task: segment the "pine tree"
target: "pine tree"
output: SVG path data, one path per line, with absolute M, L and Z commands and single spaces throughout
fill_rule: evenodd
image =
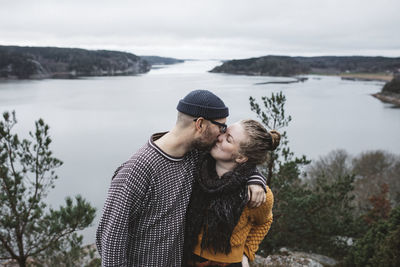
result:
M 50 189 L 54 188 L 54 181 L 58 178 L 54 170 L 63 163 L 55 157 L 50 149 L 51 140 L 49 134 L 49 126 L 41 119 L 35 122 L 35 132 L 29 132 L 30 139 L 21 139 L 11 131 L 17 122 L 15 113 L 4 112 L 2 121 L 0 121 L 0 241 L 0 260 L 10 259 L 15 260 L 21 266 L 27 266 L 27 261 L 40 265 L 46 266 L 46 262 L 69 244 L 76 246 L 81 244 L 82 240 L 75 232 L 83 229 L 91 224 L 95 216 L 95 209 L 84 199 L 78 195 L 73 201 L 70 197 L 66 198 L 65 206 L 55 209 L 47 206 L 45 199 Z

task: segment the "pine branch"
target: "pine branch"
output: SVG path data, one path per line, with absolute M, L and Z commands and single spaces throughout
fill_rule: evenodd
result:
M 0 235 L 0 240 L 3 246 L 11 256 L 11 258 L 16 259 L 18 259 L 18 256 L 14 253 L 13 249 L 12 249 L 4 238 L 4 237 Z M 6 259 L 10 259 L 8 256 L 7 258 L 3 258 Z

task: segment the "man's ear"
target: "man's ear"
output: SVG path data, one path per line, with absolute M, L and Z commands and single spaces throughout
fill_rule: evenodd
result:
M 200 117 L 195 121 L 195 125 L 196 131 L 203 132 L 205 129 L 204 118 L 202 117 Z
M 235 158 L 236 163 L 240 164 L 245 163 L 248 159 L 249 158 L 241 154 L 239 154 L 236 158 L 236 160 Z

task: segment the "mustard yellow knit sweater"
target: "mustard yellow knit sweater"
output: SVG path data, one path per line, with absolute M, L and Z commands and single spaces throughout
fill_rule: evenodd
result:
M 251 209 L 246 206 L 243 211 L 239 220 L 233 231 L 230 242 L 231 244 L 232 250 L 230 254 L 216 253 L 210 249 L 204 250 L 201 249 L 202 231 L 199 236 L 198 242 L 194 249 L 193 253 L 207 259 L 218 262 L 233 263 L 242 261 L 243 254 L 246 254 L 250 261 L 254 261 L 255 254 L 258 249 L 259 245 L 268 232 L 272 223 L 273 219 L 272 209 L 274 200 L 273 195 L 269 187 L 267 187 L 266 198 L 266 202 L 261 205 L 260 207 Z

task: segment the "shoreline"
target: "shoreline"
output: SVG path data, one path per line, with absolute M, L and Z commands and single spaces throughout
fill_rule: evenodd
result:
M 393 94 L 395 93 L 389 94 L 384 94 L 380 92 L 378 93 L 372 94 L 372 96 L 376 98 L 385 103 L 393 104 L 395 107 L 400 108 L 400 95 L 398 94 Z
M 334 76 L 339 76 L 343 79 L 345 80 L 364 81 L 379 81 L 388 82 L 392 80 L 394 76 L 393 75 L 393 74 L 369 73 L 342 73 Z

